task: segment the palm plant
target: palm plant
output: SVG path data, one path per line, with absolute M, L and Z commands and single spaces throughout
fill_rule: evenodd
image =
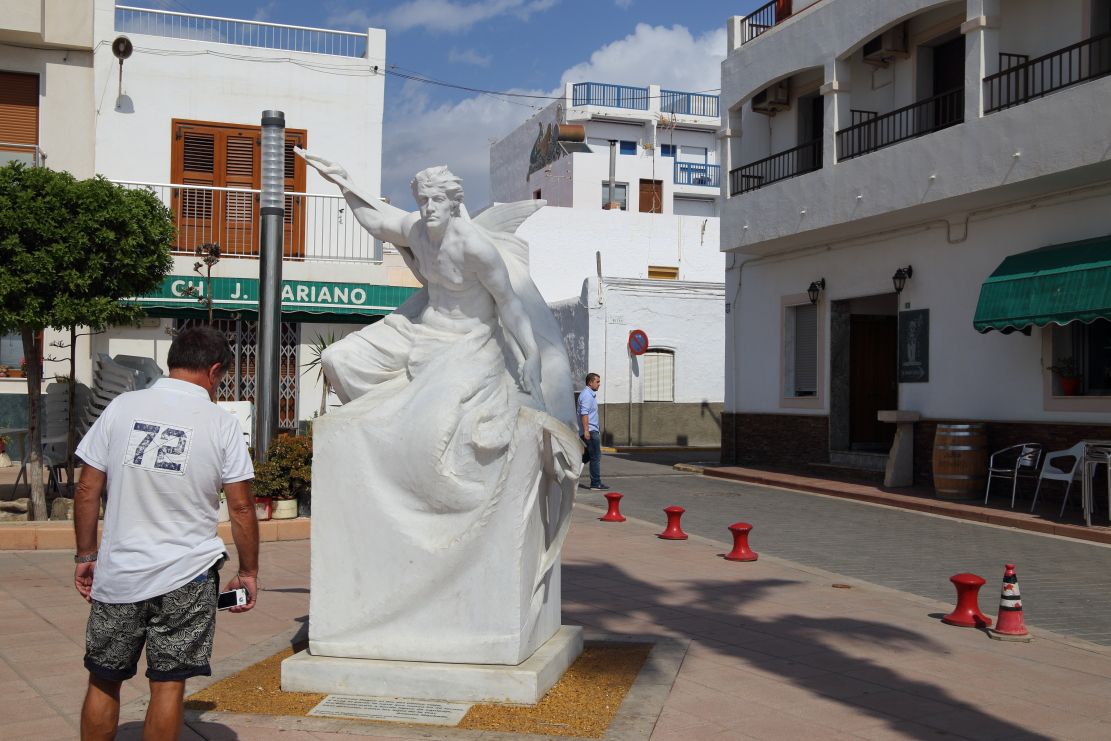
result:
M 322 355 L 325 349 L 336 342 L 337 338 L 334 332 L 329 332 L 326 336 L 318 334 L 308 348 L 310 360 L 302 366 L 306 369 L 302 375 L 309 373 L 315 368 L 317 372 L 317 380 L 322 386 L 322 394 L 321 401 L 317 416 L 323 416 L 326 412 L 326 407 L 328 395 L 331 390 L 331 385 L 324 371 L 322 360 Z

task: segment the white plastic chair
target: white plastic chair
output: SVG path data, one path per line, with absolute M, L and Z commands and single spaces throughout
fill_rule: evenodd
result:
M 1063 516 L 1072 484 L 1081 468 L 1085 453 L 1085 447 L 1083 443 L 1079 443 L 1068 449 L 1046 453 L 1035 492 L 1031 512 L 1035 508 L 1038 495 L 1043 481 L 1047 479 L 1068 482 L 1059 515 Z M 1057 461 L 1070 458 L 1074 461 L 1067 470 L 1057 463 Z
M 1042 445 L 1037 443 L 1027 443 L 1010 446 L 995 452 L 989 457 L 989 472 L 984 502 L 986 505 L 989 497 L 992 480 L 996 478 L 1012 480 L 1012 490 L 1011 506 L 1013 510 L 1017 491 L 1017 487 L 1020 477 L 1034 479 L 1038 478 L 1038 468 L 1044 451 Z

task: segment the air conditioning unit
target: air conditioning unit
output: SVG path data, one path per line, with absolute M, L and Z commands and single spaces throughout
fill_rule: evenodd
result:
M 757 93 L 752 100 L 752 108 L 754 112 L 770 115 L 789 109 L 790 89 L 789 80 L 784 80 Z
M 877 66 L 886 67 L 889 62 L 895 58 L 908 58 L 908 41 L 907 24 L 904 22 L 888 30 L 865 43 L 863 47 L 863 62 Z

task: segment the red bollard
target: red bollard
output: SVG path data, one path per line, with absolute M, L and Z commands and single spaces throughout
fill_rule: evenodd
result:
M 941 622 L 960 627 L 986 628 L 992 624 L 992 620 L 980 611 L 978 603 L 978 592 L 985 583 L 983 577 L 970 573 L 960 573 L 949 578 L 957 590 L 957 604 L 953 612 L 943 617 Z
M 609 492 L 604 495 L 608 503 L 608 508 L 606 514 L 599 519 L 605 522 L 623 522 L 627 520 L 621 513 L 619 507 L 619 503 L 623 496 L 622 494 L 615 492 Z
M 667 516 L 667 525 L 664 532 L 657 534 L 658 538 L 670 540 L 683 540 L 688 539 L 688 535 L 680 528 L 680 520 L 682 515 L 685 511 L 683 507 L 673 505 L 668 507 L 663 510 Z
M 751 550 L 748 541 L 749 534 L 753 528 L 751 524 L 743 522 L 731 524 L 728 529 L 732 532 L 734 543 L 732 551 L 724 556 L 725 560 L 744 562 L 756 561 L 758 558 L 758 554 Z

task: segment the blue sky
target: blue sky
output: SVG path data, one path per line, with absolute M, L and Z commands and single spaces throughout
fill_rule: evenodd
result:
M 566 81 L 594 81 L 644 85 L 652 82 L 693 92 L 718 88 L 720 62 L 724 55 L 726 18 L 742 15 L 763 4 L 762 0 L 690 0 L 684 4 L 659 0 L 403 0 L 399 2 L 364 0 L 132 0 L 121 3 L 184 12 L 356 31 L 372 26 L 387 29 L 387 64 L 435 79 L 485 89 L 547 94 L 557 90 Z M 413 82 L 392 76 L 387 79 L 383 155 L 383 193 L 409 206 L 408 181 L 414 171 L 433 164 L 447 164 L 464 178 L 469 205 L 479 208 L 488 202 L 488 145 L 530 117 L 543 102 L 497 98 Z

